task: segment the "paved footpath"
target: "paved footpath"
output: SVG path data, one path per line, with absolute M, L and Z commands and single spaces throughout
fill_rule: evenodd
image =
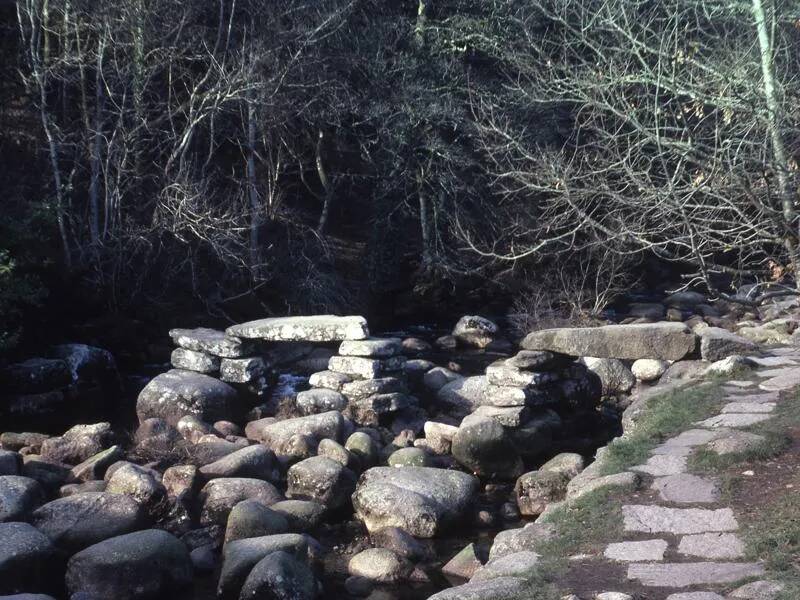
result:
M 627 578 L 646 587 L 675 589 L 666 600 L 726 600 L 722 595 L 702 588 L 762 577 L 765 572 L 762 564 L 744 560 L 745 547 L 738 534 L 739 524 L 732 508 L 721 503 L 720 482 L 710 476 L 699 476 L 688 472 L 688 459 L 693 452 L 704 447 L 719 454 L 738 452 L 762 440 L 762 436 L 742 430 L 769 419 L 781 401 L 780 392 L 800 386 L 800 350 L 779 347 L 763 357 L 752 358 L 756 366 L 754 381 L 731 381 L 724 385 L 727 402 L 719 414 L 696 423 L 694 427 L 666 441 L 652 451 L 647 463 L 631 468 L 645 478 L 644 485 L 652 490 L 653 503 L 630 504 L 622 506 L 624 538 L 607 546 L 604 553 L 606 559 L 627 564 Z M 756 595 L 780 587 L 773 582 L 759 581 L 737 589 L 727 598 L 767 598 L 771 595 Z

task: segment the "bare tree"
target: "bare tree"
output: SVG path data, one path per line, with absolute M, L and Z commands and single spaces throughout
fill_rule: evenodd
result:
M 769 260 L 780 262 L 796 273 L 800 267 L 796 184 L 797 110 L 800 86 L 795 15 L 786 3 L 755 0 L 750 4 L 712 0 L 670 0 L 662 3 L 639 0 L 538 0 L 508 3 L 502 14 L 503 39 L 487 41 L 504 71 L 512 100 L 474 93 L 473 101 L 499 197 L 490 233 L 456 224 L 466 246 L 488 260 L 516 262 L 596 246 L 610 246 L 622 253 L 646 252 L 695 267 L 686 284 L 702 281 L 715 292 L 720 284 L 770 276 Z M 566 134 L 556 143 L 544 143 L 536 125 L 567 122 Z

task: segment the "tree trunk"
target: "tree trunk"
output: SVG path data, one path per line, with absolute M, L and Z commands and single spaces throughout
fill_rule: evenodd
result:
M 796 194 L 781 126 L 782 113 L 776 91 L 774 69 L 774 54 L 767 21 L 767 17 L 762 0 L 752 0 L 752 10 L 757 31 L 761 63 L 764 95 L 766 104 L 767 124 L 770 137 L 781 202 L 781 208 L 787 231 L 783 241 L 794 270 L 796 284 L 800 290 L 800 252 L 798 252 L 797 242 L 799 237 L 795 199 Z
M 323 187 L 323 205 L 316 230 L 318 235 L 323 235 L 325 229 L 329 218 L 330 210 L 333 199 L 333 188 L 327 176 L 322 159 L 322 147 L 324 136 L 323 132 L 319 131 L 315 154 L 315 162 L 318 176 Z
M 417 18 L 414 32 L 415 42 L 418 48 L 423 48 L 425 44 L 424 33 L 429 5 L 432 0 L 419 0 L 417 14 Z
M 260 231 L 262 223 L 261 212 L 261 205 L 257 188 L 255 159 L 256 153 L 256 126 L 255 99 L 251 97 L 248 101 L 247 120 L 248 151 L 247 162 L 247 191 L 249 199 L 250 209 L 250 265 L 254 272 L 258 271 L 260 263 Z
M 98 44 L 98 49 L 95 78 L 95 112 L 93 141 L 90 146 L 90 161 L 91 177 L 89 190 L 90 212 L 90 226 L 91 242 L 94 249 L 99 245 L 100 231 L 100 210 L 99 205 L 101 165 L 102 121 L 103 99 L 102 78 L 104 43 L 102 39 Z

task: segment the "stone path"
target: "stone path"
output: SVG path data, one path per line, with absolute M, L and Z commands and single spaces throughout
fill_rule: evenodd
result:
M 755 381 L 729 381 L 723 387 L 726 403 L 719 414 L 696 423 L 694 428 L 680 433 L 652 450 L 646 463 L 629 469 L 646 477 L 654 494 L 654 503 L 627 504 L 622 507 L 624 538 L 608 545 L 604 552 L 604 559 L 627 564 L 627 579 L 646 587 L 663 588 L 676 591 L 668 596 L 668 600 L 725 600 L 717 591 L 696 590 L 704 586 L 729 585 L 744 579 L 761 577 L 765 572 L 762 563 L 744 561 L 745 547 L 737 532 L 739 524 L 731 507 L 721 505 L 720 483 L 713 477 L 688 473 L 689 456 L 701 446 L 719 453 L 735 451 L 763 440 L 762 436 L 742 430 L 770 419 L 780 401 L 780 392 L 794 388 L 800 384 L 800 350 L 780 348 L 766 356 L 749 358 L 756 366 Z M 758 585 L 775 585 L 762 580 Z

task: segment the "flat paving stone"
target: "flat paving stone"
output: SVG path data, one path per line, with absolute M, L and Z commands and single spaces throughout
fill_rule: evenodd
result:
M 725 405 L 722 409 L 722 414 L 731 413 L 746 413 L 765 414 L 773 412 L 777 404 L 765 402 L 763 403 L 741 402 L 732 402 Z
M 732 380 L 725 382 L 724 387 L 745 388 L 752 387 L 756 383 L 748 380 Z
M 792 356 L 796 358 L 800 359 L 800 354 L 798 354 L 798 350 L 796 348 L 789 346 L 784 346 L 782 347 L 777 347 L 769 349 L 769 354 L 775 356 Z
M 735 402 L 762 403 L 776 403 L 780 398 L 780 394 L 776 391 L 771 392 L 753 393 L 743 394 L 731 396 L 726 399 Z
M 798 364 L 795 356 L 789 355 L 785 356 L 767 356 L 763 357 L 749 356 L 746 358 L 759 366 L 768 367 L 794 366 Z
M 765 437 L 754 433 L 742 431 L 728 430 L 727 434 L 719 438 L 712 441 L 707 445 L 707 449 L 721 455 L 745 452 L 753 449 L 765 442 Z
M 694 450 L 694 446 L 685 446 L 673 445 L 665 443 L 651 450 L 651 455 L 665 455 L 677 457 L 688 457 Z
M 655 539 L 654 540 L 621 542 L 609 544 L 604 552 L 604 556 L 611 560 L 626 562 L 662 561 L 668 546 L 667 540 Z
M 730 583 L 753 577 L 758 577 L 764 573 L 764 566 L 758 563 L 734 563 L 701 562 L 697 563 L 669 563 L 665 564 L 649 563 L 631 564 L 628 568 L 627 576 L 629 580 L 639 580 L 644 586 L 655 587 L 677 588 L 701 585 Z
M 693 447 L 703 445 L 719 437 L 720 432 L 706 429 L 691 429 L 685 431 L 674 437 L 666 441 L 662 445 L 669 445 Z
M 689 535 L 682 537 L 679 543 L 678 552 L 685 555 L 715 560 L 735 559 L 742 558 L 745 553 L 744 544 L 736 534 L 728 533 L 704 533 L 706 534 Z
M 669 595 L 665 600 L 725 600 L 724 597 L 714 592 L 709 592 L 702 591 L 698 592 L 681 592 Z
M 795 369 L 788 369 L 785 374 L 778 375 L 764 381 L 759 384 L 759 388 L 766 391 L 779 391 L 791 389 L 800 385 L 800 368 Z
M 653 505 L 626 505 L 622 507 L 625 531 L 653 533 L 663 532 L 681 535 L 714 532 L 723 532 L 734 531 L 738 529 L 738 524 L 731 508 L 712 509 L 690 508 L 672 508 Z
M 653 482 L 652 489 L 658 491 L 662 500 L 675 503 L 712 503 L 718 501 L 720 497 L 719 485 L 716 481 L 689 474 L 685 473 L 656 478 Z
M 780 367 L 760 370 L 756 371 L 756 375 L 762 379 L 766 378 L 770 378 L 793 374 L 794 372 L 798 370 L 798 366 L 789 366 L 791 367 L 783 366 L 785 367 Z
M 658 477 L 677 474 L 686 472 L 687 466 L 687 457 L 664 454 L 657 454 L 649 458 L 645 465 L 632 466 L 630 470 L 647 474 Z
M 729 595 L 730 598 L 751 600 L 771 600 L 777 597 L 783 590 L 785 586 L 781 583 L 776 581 L 762 580 L 749 583 L 742 586 L 733 591 Z
M 726 413 L 707 419 L 695 424 L 705 427 L 713 428 L 722 427 L 729 428 L 748 427 L 772 418 L 765 414 L 741 413 Z

